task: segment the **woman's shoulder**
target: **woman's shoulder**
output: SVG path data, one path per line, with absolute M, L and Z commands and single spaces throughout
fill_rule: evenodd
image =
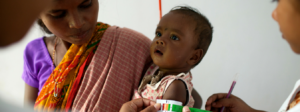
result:
M 41 89 L 40 81 L 45 82 L 45 77 L 47 77 L 50 75 L 52 66 L 52 61 L 47 49 L 44 39 L 44 37 L 40 37 L 40 38 L 35 39 L 28 43 L 25 49 L 23 58 L 24 60 L 24 64 L 22 77 L 25 82 L 26 83 L 33 87 L 35 87 Z
M 44 45 L 45 47 L 45 44 L 43 38 L 45 37 L 41 37 L 36 39 L 35 39 L 29 42 L 26 47 L 25 50 L 26 51 L 30 51 L 38 49 L 41 49 L 41 46 Z
M 30 73 L 35 73 L 37 74 L 39 70 L 43 67 L 50 66 L 51 69 L 52 64 L 52 60 L 49 53 L 48 54 L 48 49 L 47 49 L 45 41 L 44 42 L 45 37 L 41 37 L 36 39 L 35 39 L 28 43 L 24 51 L 23 59 L 24 59 L 25 68 L 29 70 L 26 70 L 32 72 Z
M 35 39 L 28 43 L 24 51 L 24 56 L 25 60 L 29 59 L 33 59 L 33 60 L 37 58 L 47 58 L 48 52 L 46 45 L 44 41 L 44 37 L 40 37 L 40 38 Z

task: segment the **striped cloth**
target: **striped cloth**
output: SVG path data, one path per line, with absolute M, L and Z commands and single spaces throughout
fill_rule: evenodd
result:
M 144 66 L 150 62 L 150 56 L 149 52 L 151 42 L 149 38 L 148 38 L 142 34 L 127 28 L 121 28 L 113 26 L 106 30 L 103 36 L 99 46 L 83 78 L 79 89 L 72 106 L 72 111 L 89 112 L 97 112 L 99 111 L 114 112 L 118 112 L 124 102 L 130 101 L 133 95 L 134 90 L 137 90 L 140 81 L 142 77 Z

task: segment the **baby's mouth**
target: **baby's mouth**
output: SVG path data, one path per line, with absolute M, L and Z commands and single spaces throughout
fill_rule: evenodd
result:
M 156 49 L 155 52 L 156 54 L 163 55 L 163 54 L 160 50 Z

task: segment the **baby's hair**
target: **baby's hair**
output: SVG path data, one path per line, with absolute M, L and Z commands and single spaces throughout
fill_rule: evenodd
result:
M 212 35 L 213 29 L 210 23 L 207 18 L 203 15 L 196 9 L 189 6 L 177 6 L 173 8 L 172 8 L 170 12 L 173 12 L 183 14 L 192 17 L 192 18 L 196 23 L 196 27 L 194 31 L 197 38 L 197 45 L 195 49 L 202 49 L 204 54 L 203 53 L 203 57 L 206 53 L 212 40 Z M 195 66 L 199 64 L 202 59 L 200 59 L 200 61 L 193 66 Z

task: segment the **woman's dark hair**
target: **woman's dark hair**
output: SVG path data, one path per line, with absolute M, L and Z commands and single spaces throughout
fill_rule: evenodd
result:
M 48 34 L 52 34 L 52 33 L 45 25 L 41 19 L 38 19 L 37 22 L 39 26 L 40 26 L 42 30 Z

